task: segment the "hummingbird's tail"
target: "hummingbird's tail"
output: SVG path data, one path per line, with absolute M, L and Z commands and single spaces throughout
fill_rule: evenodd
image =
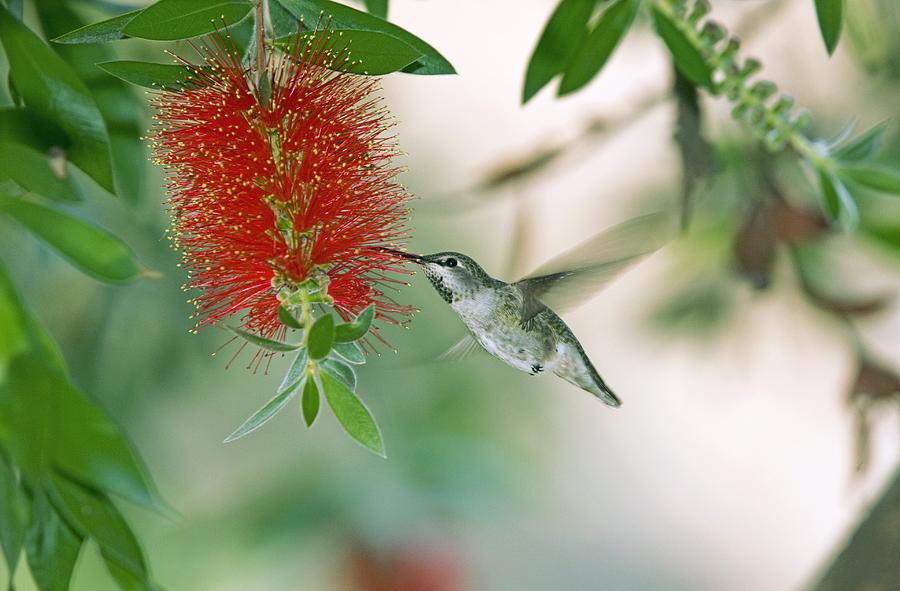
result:
M 568 381 L 593 394 L 606 404 L 612 407 L 617 407 L 621 406 L 621 401 L 611 389 L 605 383 L 578 342 L 575 343 L 582 362 L 582 367 L 578 370 L 573 372 L 569 371 L 564 374 L 559 372 L 556 373 Z

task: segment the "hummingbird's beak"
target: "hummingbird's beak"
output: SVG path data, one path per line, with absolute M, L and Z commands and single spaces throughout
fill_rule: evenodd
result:
M 422 264 L 424 262 L 424 258 L 422 255 L 411 253 L 405 252 L 398 250 L 385 247 L 377 247 L 377 251 L 378 250 L 392 254 L 404 259 L 412 261 L 418 264 Z

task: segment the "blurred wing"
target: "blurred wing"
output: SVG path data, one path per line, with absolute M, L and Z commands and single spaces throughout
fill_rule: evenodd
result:
M 480 348 L 476 340 L 470 334 L 466 334 L 462 339 L 452 346 L 446 351 L 437 357 L 437 361 L 457 361 L 467 357 Z
M 548 262 L 514 284 L 524 295 L 522 322 L 529 321 L 546 306 L 556 311 L 562 311 L 576 307 L 602 288 L 621 272 L 642 258 L 663 246 L 673 235 L 669 216 L 662 213 L 655 213 L 634 218 L 608 229 Z

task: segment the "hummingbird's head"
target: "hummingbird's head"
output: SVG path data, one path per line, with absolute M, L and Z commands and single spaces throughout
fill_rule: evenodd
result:
M 397 251 L 390 251 L 401 257 L 419 264 L 422 268 L 425 275 L 445 301 L 452 303 L 495 282 L 474 260 L 467 256 L 456 252 L 443 252 L 427 255 L 420 255 Z

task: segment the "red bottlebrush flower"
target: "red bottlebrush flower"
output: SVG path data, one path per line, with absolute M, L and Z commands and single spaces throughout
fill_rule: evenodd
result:
M 405 272 L 399 259 L 378 247 L 398 248 L 408 238 L 408 192 L 394 180 L 400 170 L 391 162 L 398 153 L 394 138 L 387 133 L 392 124 L 375 93 L 380 87 L 377 79 L 327 69 L 342 59 L 328 50 L 330 34 L 326 30 L 287 53 L 267 51 L 267 83 L 256 84 L 255 75 L 243 66 L 228 37 L 217 36 L 197 50 L 204 63 L 190 67 L 194 80 L 180 88 L 164 90 L 154 100 L 157 124 L 152 138 L 156 161 L 167 168 L 173 240 L 191 277 L 185 287 L 202 291 L 194 301 L 199 317 L 196 327 L 217 323 L 234 315 L 240 316 L 243 328 L 271 339 L 281 336 L 285 327 L 278 321 L 279 293 L 287 294 L 309 279 L 327 280 L 327 290 L 337 312 L 346 318 L 374 302 L 378 318 L 401 323 L 412 313 L 410 307 L 397 304 L 384 293 L 390 283 L 404 283 L 390 275 Z

